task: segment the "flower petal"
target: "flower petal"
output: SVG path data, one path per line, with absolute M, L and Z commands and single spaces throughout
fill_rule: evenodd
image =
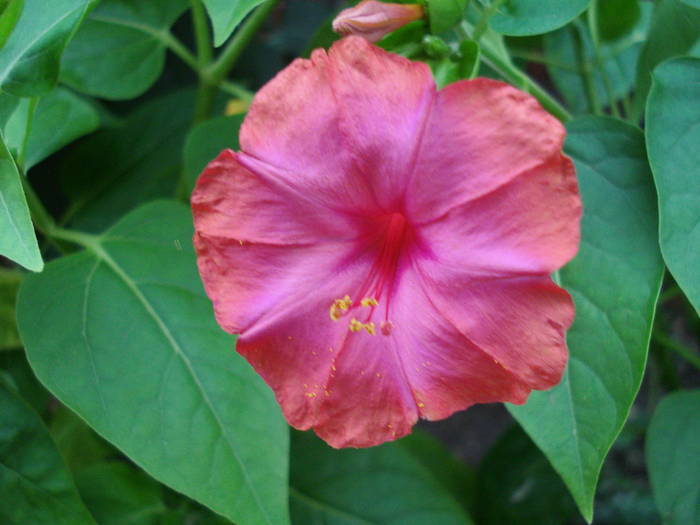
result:
M 428 66 L 385 51 L 358 37 L 348 37 L 336 43 L 329 52 L 333 90 L 338 101 L 341 131 L 359 169 L 369 180 L 380 206 L 386 208 L 393 206 L 403 197 L 407 181 L 414 169 L 418 148 L 436 92 L 435 84 Z
M 505 369 L 532 388 L 540 390 L 550 388 L 559 382 L 567 360 L 566 331 L 573 321 L 574 313 L 573 303 L 568 293 L 556 285 L 547 276 L 530 276 L 473 280 L 429 260 L 421 260 L 418 265 L 426 290 L 437 310 L 470 341 L 489 355 Z
M 547 161 L 562 148 L 565 131 L 561 124 L 544 110 L 533 97 L 504 83 L 489 79 L 479 78 L 450 84 L 439 92 L 431 111 L 416 163 L 415 174 L 408 194 L 407 207 L 409 214 L 415 222 L 422 222 L 441 216 L 451 208 L 465 203 L 508 183 L 517 176 Z
M 367 202 L 372 202 L 372 192 L 362 175 L 358 173 L 339 127 L 338 103 L 330 83 L 330 60 L 323 49 L 313 51 L 310 59 L 297 59 L 289 65 L 258 91 L 243 123 L 240 133 L 240 143 L 244 158 L 249 166 L 256 160 L 258 164 L 256 171 L 262 171 L 267 164 L 267 171 L 273 171 L 297 192 L 332 206 L 345 205 L 346 209 L 362 210 Z
M 439 263 L 455 271 L 478 275 L 549 274 L 566 264 L 575 254 L 579 246 L 581 206 L 573 163 L 568 158 L 556 153 L 547 162 L 519 175 L 510 182 L 466 203 L 455 207 L 442 217 L 420 227 L 420 234 Z
M 196 231 L 209 238 L 215 237 L 240 243 L 305 244 L 323 241 L 335 241 L 350 238 L 362 219 L 335 212 L 291 190 L 280 177 L 261 171 L 253 172 L 241 164 L 241 156 L 227 149 L 210 163 L 199 178 L 191 199 Z
M 289 297 L 279 297 L 279 303 L 271 306 L 262 317 L 242 332 L 238 340 L 237 349 L 273 389 L 289 423 L 299 429 L 312 428 L 332 446 L 370 446 L 400 437 L 408 433 L 418 417 L 415 401 L 396 361 L 396 350 L 390 337 L 349 331 L 349 315 L 333 322 L 329 315 L 329 307 L 338 298 L 359 288 L 371 265 L 371 257 L 353 257 L 335 272 L 329 273 L 309 259 L 316 280 L 311 287 L 308 282 L 296 282 L 297 293 Z

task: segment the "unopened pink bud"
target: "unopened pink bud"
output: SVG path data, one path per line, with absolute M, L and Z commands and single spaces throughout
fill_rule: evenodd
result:
M 360 36 L 371 42 L 375 42 L 379 40 L 385 35 L 413 21 L 418 20 L 424 17 L 424 11 L 422 6 L 417 4 L 406 4 L 386 3 L 375 0 L 364 0 L 355 6 L 341 11 L 334 20 L 332 26 L 335 32 L 342 35 L 355 35 Z

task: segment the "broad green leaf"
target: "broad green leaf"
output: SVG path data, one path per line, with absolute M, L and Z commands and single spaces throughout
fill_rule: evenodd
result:
M 567 107 L 576 113 L 592 113 L 587 94 L 584 76 L 586 70 L 591 72 L 595 94 L 602 106 L 607 106 L 623 97 L 632 90 L 637 62 L 648 30 L 652 9 L 651 4 L 644 4 L 643 14 L 633 31 L 617 40 L 602 43 L 599 49 L 601 61 L 598 60 L 587 26 L 579 21 L 544 36 L 544 53 L 547 60 L 547 69 L 555 85 L 567 103 Z M 582 53 L 577 50 L 580 42 Z
M 390 443 L 368 449 L 356 449 L 334 450 L 309 432 L 303 433 L 294 431 L 292 437 L 290 488 L 290 506 L 293 524 L 372 525 L 441 525 L 472 524 L 464 510 L 420 462 L 413 458 L 410 452 L 398 443 Z
M 646 442 L 646 458 L 654 497 L 665 525 L 700 525 L 700 438 L 700 390 L 687 390 L 673 393 L 664 398 L 655 410 L 648 430 Z
M 490 26 L 499 33 L 514 36 L 525 36 L 545 33 L 561 27 L 575 18 L 585 10 L 591 0 L 509 0 L 505 1 L 491 0 L 492 3 L 499 2 L 498 8 L 489 21 Z
M 270 390 L 234 350 L 234 339 L 219 329 L 199 280 L 191 240 L 193 234 L 189 209 L 178 203 L 163 200 L 136 209 L 99 237 L 89 237 L 85 251 L 50 262 L 43 273 L 25 279 L 20 289 L 17 311 L 19 329 L 35 374 L 54 395 L 153 477 L 237 522 L 245 524 L 283 525 L 287 522 L 287 482 L 288 430 Z
M 682 0 L 682 2 L 690 6 L 700 9 L 700 0 Z
M 62 58 L 61 81 L 81 92 L 107 99 L 127 99 L 136 97 L 146 91 L 159 77 L 163 69 L 170 27 L 185 10 L 189 4 L 187 0 L 102 0 L 100 4 L 86 19 L 67 48 Z
M 13 31 L 0 51 L 0 90 L 19 96 L 37 96 L 49 91 L 56 83 L 59 75 L 60 57 L 66 45 L 85 16 L 95 4 L 97 0 L 25 0 L 21 15 Z
M 0 522 L 5 525 L 96 525 L 82 504 L 69 473 L 39 416 L 13 391 L 0 380 L 0 495 Z
M 4 46 L 7 40 L 14 29 L 18 21 L 24 6 L 24 0 L 2 0 L 0 3 L 0 49 Z
M 559 525 L 572 522 L 577 512 L 576 506 L 562 481 L 545 457 L 518 426 L 514 426 L 502 436 L 490 450 L 481 463 L 478 472 L 476 501 L 478 522 L 490 525 Z
M 32 271 L 41 271 L 44 265 L 34 231 L 17 167 L 0 134 L 0 255 L 8 258 Z
M 217 47 L 223 44 L 246 15 L 265 0 L 202 0 L 206 8 L 212 23 L 214 34 L 214 43 Z
M 635 87 L 634 114 L 635 121 L 643 114 L 650 85 L 652 72 L 657 65 L 668 58 L 684 55 L 700 56 L 700 10 L 691 7 L 683 4 L 678 0 L 660 0 L 654 10 L 648 38 L 643 47 L 637 66 Z
M 155 519 L 166 510 L 162 500 L 162 487 L 142 472 L 123 462 L 113 461 L 94 464 L 78 471 L 75 476 L 76 485 L 85 504 L 100 525 L 154 525 Z
M 80 417 L 64 406 L 60 406 L 52 415 L 50 426 L 50 433 L 69 468 L 74 472 L 85 467 L 99 462 L 116 455 L 116 451 L 93 431 Z
M 649 160 L 653 172 L 659 198 L 660 232 L 660 245 L 666 264 L 676 280 L 698 312 L 700 312 L 700 202 L 700 102 L 700 58 L 679 58 L 664 62 L 655 69 L 646 112 L 646 136 Z
M 244 115 L 235 115 L 233 116 L 220 116 L 204 122 L 192 129 L 187 136 L 184 149 L 183 159 L 188 195 L 194 187 L 197 178 L 207 164 L 215 158 L 222 151 L 227 148 L 238 150 L 238 134 Z
M 605 41 L 617 40 L 634 28 L 640 18 L 642 13 L 639 0 L 594 0 L 597 4 L 597 21 L 598 31 L 601 39 Z
M 19 271 L 2 268 L 0 266 L 0 351 L 21 347 L 21 343 L 16 329 L 15 312 L 15 305 L 17 292 L 23 275 Z
M 546 392 L 533 392 L 526 405 L 507 407 L 563 478 L 585 518 L 592 520 L 595 488 L 604 459 L 623 426 L 640 385 L 646 362 L 649 338 L 664 266 L 658 248 L 656 198 L 644 148 L 644 137 L 639 129 L 617 120 L 603 117 L 583 117 L 569 122 L 565 150 L 575 161 L 584 207 L 581 247 L 576 258 L 560 271 L 561 284 L 572 294 L 576 309 L 576 318 L 568 334 L 569 364 L 560 384 Z
M 0 117 L 8 148 L 16 157 L 22 148 L 26 148 L 24 156 L 24 169 L 28 170 L 42 160 L 71 142 L 95 130 L 99 125 L 99 116 L 96 109 L 89 103 L 67 90 L 59 87 L 40 98 L 32 116 L 30 109 L 31 99 L 21 99 L 5 94 L 0 95 L 1 99 L 14 99 L 14 111 L 5 118 Z M 12 104 L 12 100 L 3 100 L 3 106 Z M 25 139 L 27 131 L 30 135 Z
M 69 152 L 61 169 L 65 188 L 72 201 L 67 215 L 74 227 L 99 233 L 127 212 L 145 201 L 174 195 L 181 175 L 182 150 L 187 132 L 191 124 L 194 94 L 191 90 L 177 92 L 144 104 L 131 114 L 123 126 L 101 130 L 85 140 Z

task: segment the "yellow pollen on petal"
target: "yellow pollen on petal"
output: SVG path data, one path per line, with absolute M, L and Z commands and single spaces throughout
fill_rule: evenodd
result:
M 329 312 L 331 320 L 336 321 L 349 309 L 352 304 L 351 298 L 347 295 L 341 299 L 336 299 L 330 307 L 330 311 Z
M 378 302 L 375 298 L 371 297 L 366 297 L 361 300 L 361 306 L 366 307 L 378 306 Z
M 352 332 L 357 332 L 361 331 L 364 327 L 364 323 L 361 322 L 354 318 L 350 321 L 349 326 L 349 330 Z
M 424 408 L 425 406 L 425 404 L 421 402 L 418 402 L 417 405 L 419 408 Z
M 314 398 L 316 397 L 316 393 L 312 392 L 308 392 L 310 393 L 306 393 L 305 396 L 310 398 Z

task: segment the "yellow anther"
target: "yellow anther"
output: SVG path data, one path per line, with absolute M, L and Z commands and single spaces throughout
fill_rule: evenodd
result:
M 306 393 L 305 396 L 310 398 L 314 398 L 316 397 L 316 393 L 312 392 L 308 392 L 310 393 Z
M 349 330 L 353 332 L 357 332 L 361 331 L 364 327 L 364 323 L 361 322 L 354 318 L 350 321 L 349 326 Z
M 419 408 L 423 408 L 425 407 L 424 403 L 420 402 L 418 402 L 417 405 Z
M 364 324 L 364 328 L 367 333 L 371 335 L 376 335 L 375 323 L 371 322 L 369 323 Z
M 350 307 L 352 305 L 352 301 L 347 294 L 344 298 L 340 299 L 336 299 L 331 306 L 329 312 L 330 317 L 333 321 L 337 321 Z
M 367 297 L 361 300 L 361 306 L 366 307 L 373 306 L 377 306 L 378 302 L 375 298 L 371 297 Z

